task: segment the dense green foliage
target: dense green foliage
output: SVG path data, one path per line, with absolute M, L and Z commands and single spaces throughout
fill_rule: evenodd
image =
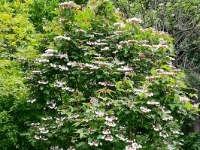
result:
M 151 28 L 143 29 L 139 24 L 142 20 L 135 18 L 125 19 L 119 16 L 118 9 L 117 11 L 110 2 L 90 1 L 89 5 L 82 10 L 80 6 L 71 2 L 67 3 L 61 3 L 59 9 L 56 9 L 58 16 L 50 23 L 45 27 L 46 35 L 46 45 L 40 58 L 37 58 L 28 78 L 31 89 L 31 97 L 28 101 L 34 112 L 36 120 L 32 122 L 29 132 L 30 139 L 35 147 L 46 149 L 60 147 L 58 148 L 93 149 L 96 147 L 99 149 L 133 149 L 137 148 L 146 149 L 179 149 L 179 137 L 181 127 L 185 118 L 195 111 L 195 107 L 191 104 L 183 91 L 186 87 L 182 81 L 183 74 L 172 65 L 173 53 L 172 39 L 167 33 L 156 31 Z
M 26 113 L 29 113 L 26 106 L 27 105 L 26 98 L 28 94 L 27 91 L 27 87 L 24 85 L 22 76 L 21 67 L 19 62 L 23 61 L 30 57 L 29 55 L 33 53 L 33 46 L 37 44 L 35 44 L 35 36 L 33 38 L 34 28 L 31 22 L 29 22 L 29 16 L 28 11 L 29 1 L 26 1 L 26 3 L 21 3 L 20 1 L 16 1 L 12 3 L 1 1 L 0 10 L 0 46 L 0 136 L 0 148 L 5 150 L 10 149 L 27 149 L 30 145 L 26 137 L 21 135 L 29 128 L 26 124 L 27 118 L 31 115 L 26 115 Z
M 181 66 L 185 69 L 192 66 L 198 66 L 198 45 L 199 15 L 193 16 L 198 13 L 197 1 L 170 1 L 166 0 L 158 1 L 153 0 L 140 2 L 124 0 L 113 1 L 105 0 L 90 0 L 87 5 L 77 5 L 72 2 L 63 3 L 63 0 L 55 0 L 51 1 L 43 0 L 1 0 L 0 5 L 0 116 L 0 149 L 6 150 L 15 149 L 25 150 L 30 149 L 36 150 L 47 149 L 100 149 L 159 149 L 163 150 L 174 149 L 179 149 L 182 141 L 180 138 L 182 126 L 186 119 L 190 119 L 197 110 L 198 106 L 190 103 L 190 99 L 194 98 L 194 94 L 188 94 L 196 90 L 188 89 L 184 83 L 184 74 L 171 63 L 175 62 L 176 66 Z M 191 87 L 198 88 L 198 67 L 193 67 L 193 71 L 186 79 Z M 184 149 L 191 147 L 197 149 L 198 143 L 198 135 L 191 135 L 184 139 Z M 87 0 L 75 0 L 77 4 L 86 4 Z M 193 17 L 189 23 L 184 23 L 189 17 Z M 170 35 L 163 31 L 171 33 L 175 40 Z M 174 10 L 179 10 L 177 14 Z M 139 17 L 140 19 L 130 17 Z M 195 41 L 190 43 L 191 39 Z
M 199 141 L 200 137 L 200 133 L 198 132 L 196 133 L 192 133 L 185 137 L 184 140 L 184 144 L 182 148 L 184 149 L 182 150 L 200 150 L 200 139 Z

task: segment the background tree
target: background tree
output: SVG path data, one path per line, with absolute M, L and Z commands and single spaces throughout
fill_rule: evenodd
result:
M 28 58 L 33 58 L 35 53 L 33 49 L 37 44 L 33 35 L 34 31 L 34 27 L 29 21 L 28 8 L 32 1 L 26 1 L 23 3 L 17 0 L 13 2 L 1 1 L 0 4 L 0 66 L 0 149 L 8 150 L 11 149 L 30 149 L 31 145 L 26 137 L 22 135 L 28 128 L 26 122 L 29 117 L 29 120 L 31 115 L 28 109 L 26 103 L 26 99 L 28 94 L 27 89 L 23 82 L 23 78 L 21 66 L 20 64 L 24 62 Z
M 175 60 L 173 61 L 174 65 L 182 69 L 187 75 L 187 85 L 191 85 L 199 91 L 199 43 L 200 23 L 199 1 L 197 0 L 187 1 L 189 0 L 172 0 L 174 1 L 168 0 L 142 0 L 144 1 L 138 0 L 118 0 L 113 2 L 120 10 L 123 14 L 125 18 L 132 16 L 138 17 L 143 20 L 142 25 L 145 27 L 152 27 L 156 29 L 156 30 L 165 31 L 172 35 L 174 39 L 174 44 L 176 56 Z M 194 130 L 199 132 L 200 126 L 200 122 L 196 120 L 195 126 L 199 126 Z M 190 79 L 191 78 L 193 79 L 195 76 L 196 84 L 193 84 Z M 196 103 L 199 103 L 198 99 L 196 99 Z

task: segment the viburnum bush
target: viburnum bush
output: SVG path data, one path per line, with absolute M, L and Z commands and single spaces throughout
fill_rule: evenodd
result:
M 59 8 L 55 10 L 58 14 L 54 21 L 45 25 L 46 37 L 44 40 L 46 45 L 43 52 L 40 57 L 36 59 L 27 78 L 30 88 L 31 98 L 27 100 L 32 111 L 35 116 L 35 122 L 30 122 L 30 128 L 29 137 L 35 147 L 39 149 L 61 149 L 65 150 L 84 149 L 90 149 L 105 150 L 109 149 L 120 150 L 124 149 L 129 150 L 143 149 L 154 150 L 167 150 L 178 149 L 181 144 L 179 140 L 180 129 L 185 118 L 190 116 L 197 110 L 195 105 L 191 104 L 189 99 L 183 89 L 187 88 L 182 81 L 184 74 L 172 65 L 173 53 L 172 38 L 167 33 L 156 31 L 152 28 L 145 29 L 140 26 L 141 20 L 137 18 L 124 19 L 109 1 L 89 1 L 87 7 L 82 7 L 71 1 L 59 4 Z

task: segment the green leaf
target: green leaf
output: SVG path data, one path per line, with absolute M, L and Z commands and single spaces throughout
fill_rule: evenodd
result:
M 151 74 L 155 76 L 157 75 L 156 67 L 155 69 L 154 66 L 151 70 Z

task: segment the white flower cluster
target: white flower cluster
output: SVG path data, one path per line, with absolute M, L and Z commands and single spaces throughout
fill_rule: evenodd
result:
M 145 107 L 142 107 L 141 105 L 140 110 L 145 113 L 151 112 L 151 109 L 149 109 Z
M 125 28 L 125 24 L 122 22 L 118 22 L 114 23 L 114 26 L 123 28 L 124 26 Z
M 152 105 L 160 105 L 160 103 L 155 101 L 147 101 L 147 104 Z
M 47 104 L 50 109 L 57 109 L 56 104 L 54 101 L 47 101 Z
M 64 8 L 71 8 L 75 6 L 78 6 L 72 1 L 68 1 L 70 2 L 64 2 L 59 4 L 59 7 Z
M 96 117 L 102 117 L 106 114 L 105 113 L 97 110 L 96 112 L 95 110 Z
M 46 63 L 50 61 L 47 59 L 36 59 L 36 62 L 42 63 Z
M 125 66 L 121 66 L 121 68 L 116 69 L 121 72 L 131 72 L 132 70 L 133 69 Z
M 135 23 L 133 24 L 137 23 L 141 23 L 143 21 L 141 19 L 137 18 L 134 17 L 134 18 L 127 19 L 126 21 L 129 23 Z
M 99 147 L 97 146 L 101 143 L 95 141 L 91 141 L 87 143 L 91 146 Z
M 160 125 L 154 125 L 153 128 L 155 131 L 159 131 L 163 129 L 162 128 Z
M 111 135 L 103 135 L 102 138 L 103 139 L 106 141 L 113 141 L 113 136 Z
M 126 146 L 126 150 L 136 150 L 142 148 L 142 146 L 141 145 L 136 143 L 132 143 L 132 145 L 130 145 Z
M 54 87 L 63 87 L 64 84 L 66 84 L 66 82 L 58 81 L 57 80 L 55 84 L 54 82 Z
M 103 82 L 99 82 L 98 84 L 105 86 L 115 86 L 116 84 L 112 82 L 105 81 Z
M 115 127 L 116 125 L 117 124 L 112 121 L 119 119 L 118 118 L 114 116 L 109 116 L 111 117 L 106 116 L 105 121 L 106 119 L 105 124 L 106 125 L 110 127 Z

